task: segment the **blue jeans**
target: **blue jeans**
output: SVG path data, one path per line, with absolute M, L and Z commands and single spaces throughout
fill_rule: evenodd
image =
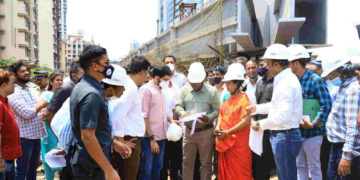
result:
M 270 140 L 274 155 L 275 162 L 279 180 L 296 180 L 297 178 L 297 172 L 296 159 L 299 153 L 300 149 L 302 145 L 302 139 L 301 134 L 299 129 L 295 129 L 297 130 L 292 130 L 284 132 L 271 132 L 271 135 Z
M 145 137 L 141 139 L 142 150 L 139 174 L 139 180 L 160 180 L 160 171 L 162 170 L 163 166 L 163 160 L 166 140 L 161 140 L 157 141 L 157 143 L 160 149 L 160 153 L 159 154 L 155 154 L 151 152 L 150 139 L 149 137 Z
M 331 147 L 330 156 L 328 167 L 328 180 L 359 180 L 360 176 L 360 156 L 355 157 L 352 161 L 351 166 L 351 174 L 346 176 L 344 176 L 338 175 L 338 168 L 340 161 L 341 160 L 343 151 L 342 152 L 343 144 L 344 143 L 335 144 L 331 143 Z
M 14 180 L 15 178 L 15 173 L 14 160 L 5 160 L 5 167 L 4 172 L 0 172 L 0 180 Z
M 16 180 L 36 180 L 36 172 L 38 165 L 39 167 L 40 151 L 40 139 L 32 139 L 20 138 L 22 150 L 23 155 L 16 160 Z

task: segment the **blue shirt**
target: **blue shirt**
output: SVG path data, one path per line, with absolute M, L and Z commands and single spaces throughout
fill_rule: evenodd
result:
M 109 121 L 109 117 L 107 108 L 104 96 L 103 87 L 97 80 L 90 76 L 84 75 L 82 80 L 75 86 L 71 94 L 70 99 L 70 112 L 72 132 L 73 132 L 75 143 L 75 151 L 73 155 L 71 163 L 89 167 L 93 167 L 97 168 L 99 167 L 95 161 L 91 158 L 85 147 L 81 138 L 81 130 L 88 129 L 96 129 L 95 135 L 103 151 L 105 156 L 110 160 L 110 151 L 112 139 L 111 136 L 111 129 Z
M 359 111 L 360 99 L 360 87 L 356 78 L 356 77 L 344 81 L 340 87 L 340 88 L 332 107 L 331 112 L 329 115 L 328 122 L 326 123 L 327 135 L 329 142 L 334 143 L 344 143 L 342 158 L 349 160 L 351 160 L 355 157 L 360 155 L 360 136 L 359 125 L 357 121 Z
M 315 118 L 319 120 L 325 124 L 331 109 L 331 98 L 329 94 L 328 90 L 324 81 L 316 74 L 307 69 L 303 76 L 300 78 L 300 82 L 302 90 L 303 98 L 306 99 L 315 99 L 319 101 L 320 105 L 320 109 L 317 114 Z M 305 138 L 309 138 L 320 135 L 325 135 L 326 131 L 325 130 L 325 126 L 319 126 L 312 129 L 301 129 L 302 136 Z

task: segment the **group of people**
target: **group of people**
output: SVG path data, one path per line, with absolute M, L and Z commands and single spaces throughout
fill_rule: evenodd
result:
M 360 116 L 359 65 L 353 64 L 347 56 L 335 49 L 313 62 L 307 49 L 300 45 L 285 46 L 280 44 L 273 44 L 267 48 L 264 55 L 259 61 L 240 57 L 227 67 L 217 66 L 207 70 L 200 62 L 191 63 L 186 76 L 176 71 L 177 62 L 175 57 L 171 55 L 165 56 L 161 65 L 152 65 L 144 56 L 135 56 L 125 68 L 110 63 L 105 47 L 89 46 L 84 49 L 78 62 L 71 64 L 69 78 L 63 81 L 63 75 L 60 71 L 49 74 L 45 71 L 34 72 L 36 86 L 32 85 L 30 71 L 26 63 L 22 61 L 13 62 L 8 71 L 0 71 L 0 126 L 1 130 L 0 179 L 36 180 L 36 171 L 41 158 L 47 180 L 54 179 L 55 171 L 60 171 L 60 179 L 115 179 L 136 180 L 160 179 L 209 180 L 213 178 L 224 180 L 268 180 L 275 169 L 280 180 L 309 179 L 309 174 L 313 180 L 331 179 L 358 179 L 360 175 Z M 64 167 L 55 168 L 48 164 L 46 155 L 54 150 L 67 161 Z M 168 140 L 169 126 L 179 126 L 182 130 L 183 134 L 179 141 Z M 261 142 L 261 152 L 254 150 L 249 141 Z M 261 137 L 250 135 L 260 132 Z

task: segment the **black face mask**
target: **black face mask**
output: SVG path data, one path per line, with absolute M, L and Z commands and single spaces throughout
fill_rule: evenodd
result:
M 220 84 L 222 82 L 222 78 L 220 77 L 214 77 L 213 79 L 215 84 Z
M 104 69 L 102 72 L 98 71 L 99 72 L 101 73 L 106 77 L 104 78 L 111 79 L 112 75 L 114 71 L 114 67 L 112 65 L 104 66 L 100 64 L 97 65 L 99 65 L 105 68 Z

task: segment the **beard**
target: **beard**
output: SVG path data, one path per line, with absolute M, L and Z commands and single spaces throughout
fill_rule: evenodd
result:
M 18 80 L 20 83 L 24 83 L 25 84 L 29 82 L 30 80 L 31 79 L 19 78 L 18 76 Z

